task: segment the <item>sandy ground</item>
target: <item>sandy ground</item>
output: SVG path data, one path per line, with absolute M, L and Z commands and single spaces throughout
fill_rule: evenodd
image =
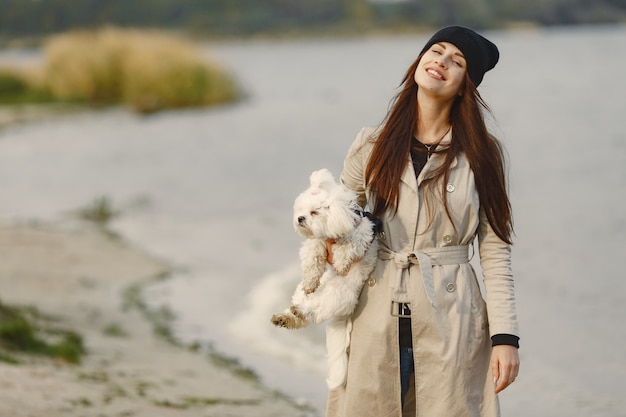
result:
M 310 414 L 288 398 L 264 388 L 253 378 L 244 378 L 210 361 L 205 354 L 175 345 L 155 336 L 151 324 L 139 310 L 124 308 L 123 297 L 124 290 L 168 273 L 168 266 L 90 226 L 63 228 L 33 225 L 0 225 L 0 300 L 6 304 L 35 306 L 41 313 L 57 317 L 64 326 L 83 335 L 88 353 L 79 366 L 45 359 L 30 360 L 17 366 L 0 362 L 0 416 L 23 417 L 122 416 L 145 417 L 192 416 L 305 416 Z M 112 324 L 122 330 L 123 336 L 110 335 L 103 330 Z

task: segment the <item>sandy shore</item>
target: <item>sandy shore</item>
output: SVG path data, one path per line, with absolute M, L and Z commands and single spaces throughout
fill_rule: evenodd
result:
M 168 264 L 152 258 L 90 226 L 65 228 L 31 225 L 0 225 L 0 300 L 6 304 L 35 306 L 41 313 L 57 317 L 64 326 L 82 335 L 88 352 L 79 366 L 46 359 L 34 359 L 18 365 L 0 363 L 0 416 L 22 417 L 121 416 L 145 417 L 190 416 L 304 416 L 312 414 L 287 398 L 265 388 L 254 378 L 246 378 L 208 359 L 206 354 L 175 345 L 154 335 L 152 323 L 136 308 L 125 308 L 123 294 L 130 288 L 167 274 Z M 112 327 L 118 329 L 117 335 L 104 330 Z
M 0 105 L 0 129 L 18 124 L 49 119 L 65 115 L 76 114 L 80 112 L 88 111 L 89 109 L 79 105 L 63 104 L 52 103 L 48 104 L 40 104 L 4 105 Z

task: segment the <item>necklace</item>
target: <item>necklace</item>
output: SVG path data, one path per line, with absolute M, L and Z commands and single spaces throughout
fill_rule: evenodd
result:
M 437 145 L 438 144 L 433 144 L 427 145 L 422 143 L 422 144 L 427 150 L 427 160 L 430 159 L 431 153 L 431 148 Z
M 451 129 L 450 125 L 439 138 L 437 141 L 431 144 L 425 144 L 420 141 L 416 136 L 416 138 L 420 144 L 426 148 L 427 152 L 427 160 L 429 160 L 431 156 L 431 151 L 434 147 L 435 149 L 441 141 Z

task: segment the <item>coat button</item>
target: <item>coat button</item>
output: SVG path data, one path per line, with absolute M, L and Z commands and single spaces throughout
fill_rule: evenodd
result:
M 369 287 L 373 287 L 376 283 L 376 282 L 375 278 L 371 277 L 367 280 L 367 283 Z
M 446 285 L 446 290 L 451 293 L 455 291 L 455 284 L 453 283 L 449 283 L 447 284 Z
M 384 231 L 380 231 L 378 235 L 380 240 L 385 240 L 386 236 Z
M 446 244 L 450 244 L 451 243 L 453 239 L 451 235 L 445 235 L 443 238 L 443 242 Z
M 455 187 L 454 184 L 450 183 L 448 183 L 446 187 L 446 191 L 450 193 L 454 192 L 455 191 Z

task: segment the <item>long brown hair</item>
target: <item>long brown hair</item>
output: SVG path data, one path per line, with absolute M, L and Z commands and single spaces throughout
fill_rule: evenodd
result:
M 481 205 L 494 232 L 505 242 L 510 244 L 513 227 L 511 208 L 506 186 L 505 160 L 500 142 L 488 132 L 482 111 L 491 112 L 466 73 L 461 95 L 456 97 L 451 109 L 449 122 L 452 127 L 452 139 L 449 147 L 444 153 L 444 162 L 424 184 L 428 188 L 441 183 L 444 208 L 450 219 L 445 189 L 453 160 L 459 153 L 464 153 L 475 176 L 475 182 Z M 366 184 L 374 195 L 373 214 L 378 217 L 388 210 L 397 211 L 400 179 L 409 159 L 408 157 L 415 130 L 417 114 L 417 85 L 414 79 L 414 74 L 421 58 L 421 54 L 407 71 L 402 81 L 400 92 L 396 95 L 374 144 L 365 172 Z

